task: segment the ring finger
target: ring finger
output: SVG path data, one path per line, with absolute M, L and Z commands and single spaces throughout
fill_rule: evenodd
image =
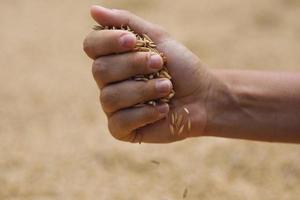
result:
M 134 81 L 130 80 L 119 83 L 113 84 L 103 88 L 100 95 L 100 99 L 103 109 L 107 113 L 112 113 L 118 110 L 130 107 L 143 102 L 167 96 L 171 92 L 172 84 L 170 80 L 164 78 L 160 79 L 156 79 L 150 80 L 146 82 L 140 81 Z

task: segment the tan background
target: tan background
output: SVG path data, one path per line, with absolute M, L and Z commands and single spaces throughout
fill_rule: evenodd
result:
M 0 5 L 0 186 L 0 200 L 46 200 L 50 199 L 79 200 L 113 199 L 174 200 L 182 199 L 183 190 L 188 189 L 187 199 L 216 200 L 220 199 L 245 200 L 262 199 L 267 200 L 280 199 L 297 200 L 300 195 L 300 147 L 296 145 L 273 144 L 211 138 L 200 138 L 167 145 L 134 145 L 116 141 L 109 134 L 106 127 L 106 120 L 97 101 L 98 92 L 91 75 L 91 62 L 82 52 L 82 41 L 94 23 L 90 18 L 88 13 L 90 5 L 96 3 L 117 8 L 128 9 L 153 22 L 158 23 L 167 28 L 171 34 L 190 48 L 212 67 L 290 70 L 300 70 L 300 0 L 256 0 L 246 1 L 236 0 L 202 1 L 190 0 L 181 1 L 167 0 L 121 0 L 93 1 L 53 0 L 49 1 L 29 0 L 1 0 Z M 152 161 L 159 161 L 159 165 Z

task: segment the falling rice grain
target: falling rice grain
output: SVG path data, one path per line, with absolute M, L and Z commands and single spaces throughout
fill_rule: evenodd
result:
M 151 163 L 158 165 L 160 165 L 160 162 L 155 160 L 151 160 Z
M 182 131 L 183 132 L 185 125 L 183 124 L 180 128 L 178 132 L 178 135 L 181 135 Z
M 190 113 L 188 109 L 185 107 L 184 106 L 184 110 L 188 115 Z
M 171 132 L 172 135 L 176 134 L 175 133 L 174 128 L 172 124 L 169 124 L 169 128 Z
M 182 198 L 185 199 L 187 197 L 188 193 L 188 189 L 186 188 L 185 187 Z
M 178 128 L 182 126 L 183 119 L 183 115 L 179 114 L 178 118 L 176 122 L 176 125 Z
M 188 119 L 188 130 L 190 133 L 191 129 L 191 121 L 192 120 Z
M 175 112 L 174 111 L 174 115 L 175 123 L 177 120 L 177 116 L 179 115 Z
M 171 124 L 175 124 L 175 114 L 173 112 L 171 115 Z

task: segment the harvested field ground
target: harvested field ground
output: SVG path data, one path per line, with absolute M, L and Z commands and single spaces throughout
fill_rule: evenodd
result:
M 136 145 L 124 143 L 114 140 L 107 131 L 105 116 L 98 105 L 98 92 L 91 75 L 91 62 L 82 52 L 82 40 L 94 24 L 89 15 L 89 8 L 93 3 L 111 7 L 127 9 L 149 20 L 165 27 L 172 35 L 185 44 L 213 68 L 234 68 L 288 70 L 300 70 L 300 0 L 254 0 L 250 1 L 232 0 L 213 1 L 207 0 L 164 1 L 152 0 L 71 1 L 2 0 L 0 5 L 0 68 L 0 200 L 98 200 L 102 199 L 131 200 L 137 199 L 148 200 L 180 200 L 185 192 L 186 199 L 195 200 L 251 200 L 255 199 L 270 200 L 298 200 L 300 195 L 300 145 L 274 144 L 214 138 L 198 138 L 167 145 Z

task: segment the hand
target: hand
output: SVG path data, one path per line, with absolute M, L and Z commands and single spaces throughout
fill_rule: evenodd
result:
M 195 54 L 173 39 L 160 27 L 150 23 L 126 11 L 106 9 L 95 5 L 91 10 L 91 14 L 95 21 L 104 26 L 114 26 L 119 27 L 123 25 L 131 27 L 136 33 L 141 34 L 146 33 L 155 43 L 159 51 L 164 53 L 167 58 L 169 72 L 172 77 L 172 83 L 166 79 L 151 80 L 146 82 L 133 81 L 129 78 L 138 74 L 148 74 L 159 70 L 163 64 L 162 57 L 153 55 L 147 52 L 130 52 L 135 46 L 136 39 L 134 35 L 126 31 L 118 30 L 112 30 L 94 31 L 87 36 L 84 42 L 84 49 L 88 56 L 95 60 L 93 64 L 93 75 L 101 91 L 100 100 L 103 108 L 108 118 L 108 124 L 110 132 L 116 138 L 120 140 L 132 142 L 163 143 L 171 142 L 180 140 L 190 137 L 205 135 L 205 128 L 208 118 L 207 111 L 214 106 L 214 102 L 220 90 L 226 90 L 226 86 L 210 72 L 199 59 Z M 183 108 L 187 108 L 190 112 L 189 117 L 191 121 L 191 130 L 184 128 L 183 132 L 172 134 L 169 128 L 170 117 L 173 112 L 181 113 L 185 112 Z M 173 86 L 176 94 L 172 100 L 170 106 L 166 104 L 155 106 L 133 107 L 135 104 L 153 99 L 167 96 Z

